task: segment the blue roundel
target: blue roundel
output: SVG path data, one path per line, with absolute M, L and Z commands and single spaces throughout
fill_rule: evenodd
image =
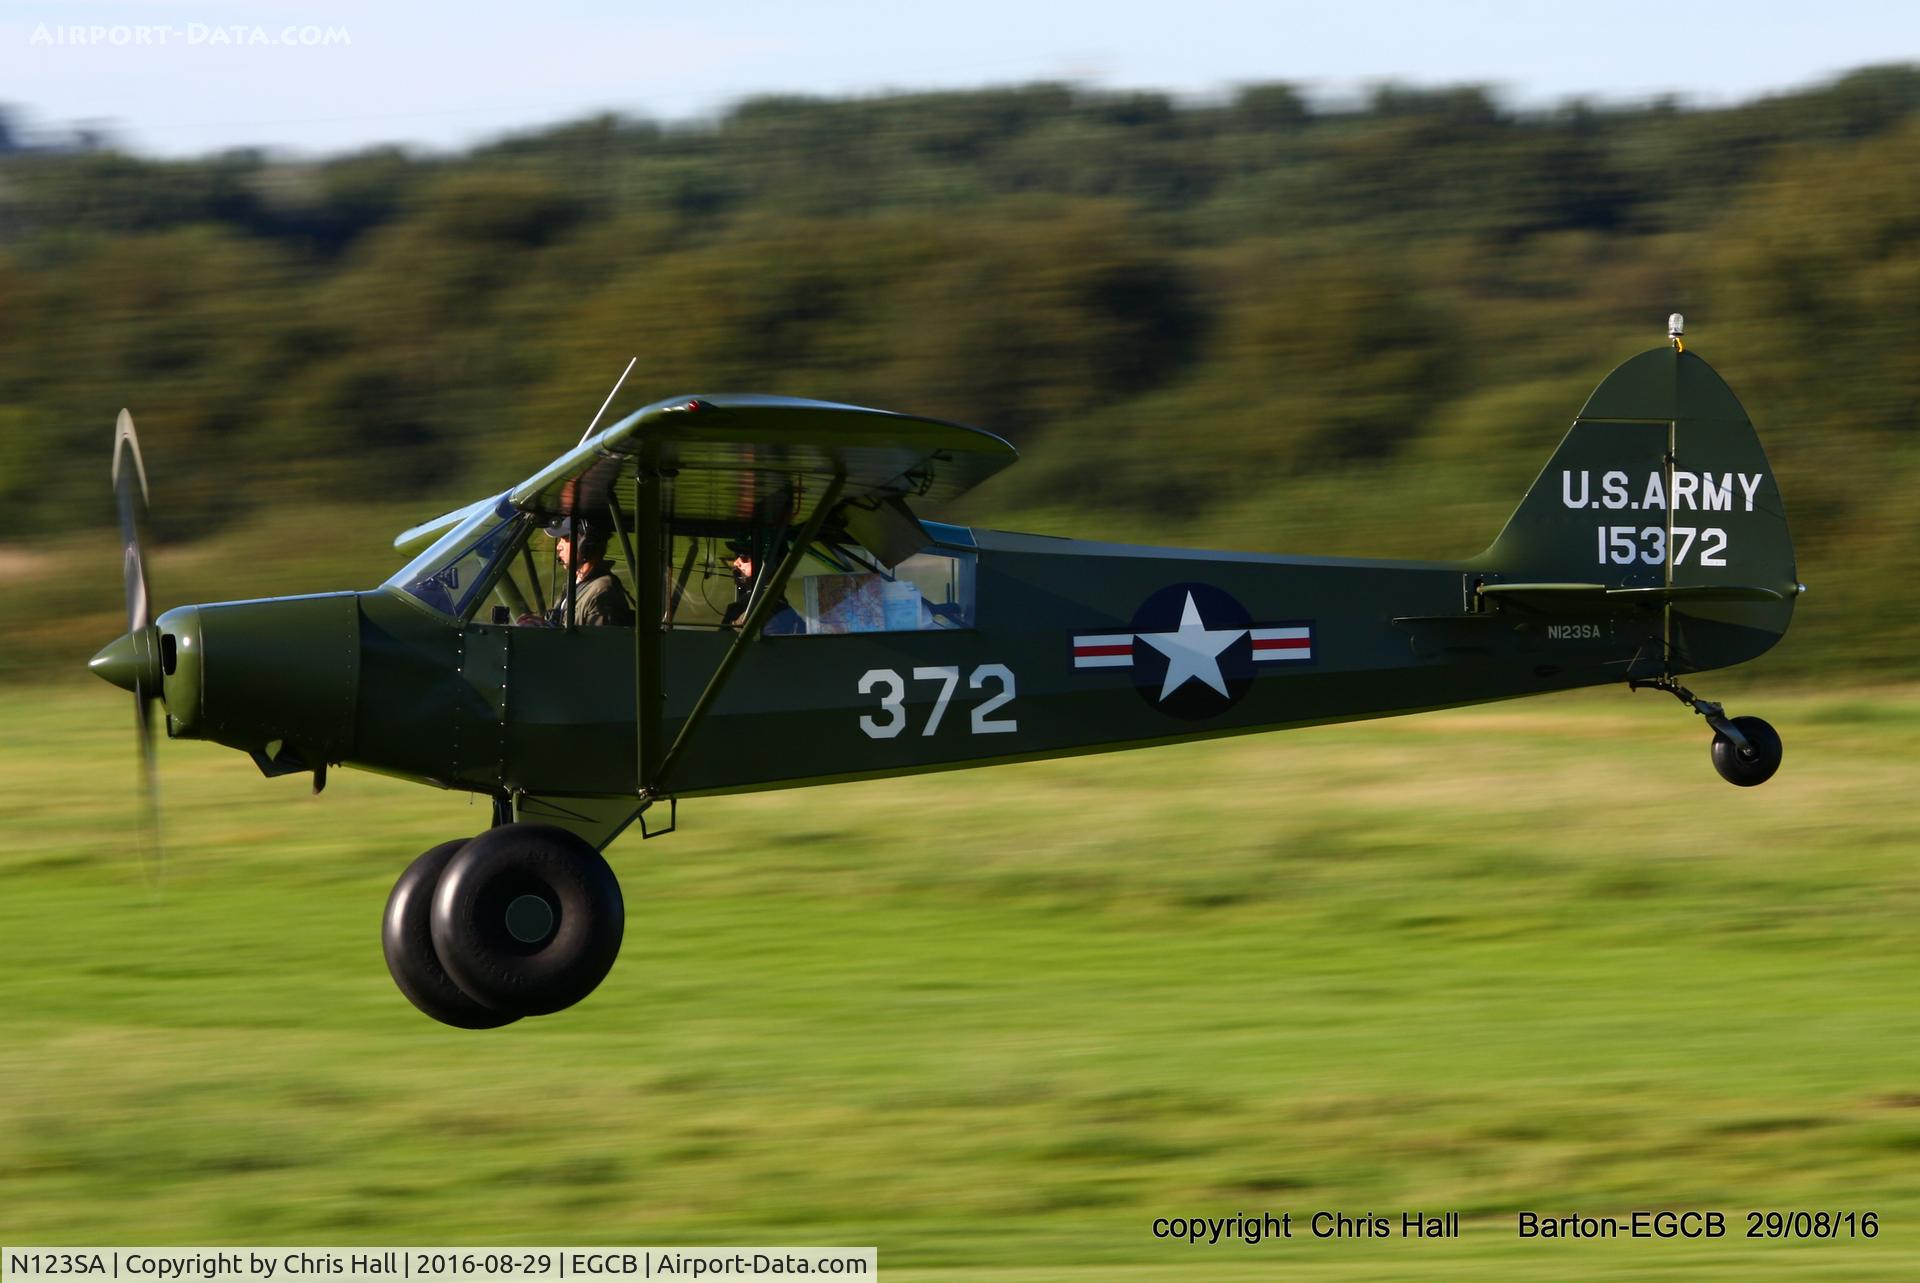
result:
M 1137 689 L 1147 703 L 1169 715 L 1190 720 L 1210 718 L 1235 706 L 1251 685 L 1255 674 L 1250 637 L 1251 615 L 1234 597 L 1207 583 L 1180 583 L 1161 589 L 1149 597 L 1133 615 L 1132 671 Z

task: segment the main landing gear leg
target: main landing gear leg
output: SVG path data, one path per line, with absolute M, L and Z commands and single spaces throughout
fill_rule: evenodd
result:
M 1714 767 L 1723 778 L 1737 786 L 1750 787 L 1764 782 L 1773 776 L 1781 763 L 1783 752 L 1781 739 L 1772 726 L 1760 718 L 1748 716 L 1728 718 L 1721 704 L 1696 697 L 1689 689 L 1667 676 L 1658 679 L 1629 681 L 1630 691 L 1646 688 L 1668 692 L 1702 716 L 1714 733 L 1710 751 Z

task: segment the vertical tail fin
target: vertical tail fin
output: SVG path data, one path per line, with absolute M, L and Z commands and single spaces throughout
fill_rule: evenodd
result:
M 1777 485 L 1752 424 L 1733 393 L 1706 362 L 1676 346 L 1651 349 L 1623 363 L 1602 381 L 1494 544 L 1473 563 L 1493 581 L 1558 581 L 1655 590 L 1637 597 L 1666 603 L 1668 663 L 1673 672 L 1724 667 L 1762 654 L 1786 631 L 1799 588 L 1791 540 Z M 1764 589 L 1742 601 L 1733 589 Z

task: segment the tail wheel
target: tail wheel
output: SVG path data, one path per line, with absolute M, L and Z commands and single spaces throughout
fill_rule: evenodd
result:
M 479 1029 L 503 1026 L 519 1018 L 517 1014 L 492 1009 L 476 1000 L 450 977 L 435 951 L 429 926 L 434 893 L 448 863 L 470 842 L 465 838 L 437 845 L 414 860 L 398 879 L 390 895 L 383 922 L 382 941 L 386 962 L 398 988 L 416 1008 L 436 1020 L 458 1028 Z
M 453 981 L 480 1003 L 497 1010 L 537 1016 L 567 1008 L 589 995 L 611 969 L 624 935 L 624 907 L 616 876 L 595 848 L 577 835 L 553 826 L 519 823 L 498 826 L 469 841 L 449 862 L 434 893 L 430 921 L 434 949 Z
M 1748 741 L 1747 751 L 1741 751 L 1724 733 L 1716 732 L 1711 745 L 1711 755 L 1714 767 L 1723 778 L 1737 786 L 1750 787 L 1763 783 L 1774 775 L 1782 762 L 1783 748 L 1779 735 L 1769 723 L 1757 717 L 1745 716 L 1731 719 L 1731 723 Z

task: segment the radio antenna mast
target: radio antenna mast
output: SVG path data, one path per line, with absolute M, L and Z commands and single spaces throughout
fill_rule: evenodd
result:
M 637 355 L 634 355 L 624 370 L 591 422 L 577 443 L 577 446 L 585 443 L 592 435 L 614 397 L 637 362 Z

